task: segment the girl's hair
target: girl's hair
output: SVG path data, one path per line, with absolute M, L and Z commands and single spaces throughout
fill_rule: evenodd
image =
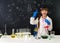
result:
M 48 8 L 44 6 L 45 7 L 42 7 L 38 8 L 38 13 L 35 19 L 37 18 L 40 19 L 41 15 L 42 15 L 40 11 L 43 10 L 47 10 L 48 12 Z

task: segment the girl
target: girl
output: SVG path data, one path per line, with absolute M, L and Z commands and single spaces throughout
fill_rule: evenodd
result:
M 38 30 L 38 34 L 37 34 L 38 37 L 41 37 L 42 35 L 48 35 L 48 31 L 51 31 L 52 30 L 52 19 L 47 15 L 48 14 L 48 9 L 47 6 L 42 6 L 42 7 L 40 7 L 40 12 L 41 14 L 38 14 L 38 17 L 36 18 L 38 12 L 38 10 L 35 11 L 35 12 L 33 13 L 33 16 L 30 18 L 30 24 L 32 24 L 32 25 L 37 25 L 37 27 L 38 29 L 37 29 Z M 36 19 L 35 18 L 36 18 Z

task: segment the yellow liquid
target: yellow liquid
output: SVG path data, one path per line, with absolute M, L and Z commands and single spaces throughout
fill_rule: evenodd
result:
M 17 35 L 13 34 L 12 33 L 11 38 L 16 38 L 16 36 Z

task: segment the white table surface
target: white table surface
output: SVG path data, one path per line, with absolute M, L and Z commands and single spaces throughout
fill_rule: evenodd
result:
M 10 36 L 0 38 L 0 43 L 60 43 L 60 35 L 55 35 L 55 38 L 50 39 L 52 40 L 46 39 L 36 39 L 32 37 L 28 39 L 24 39 L 16 38 L 9 38 Z

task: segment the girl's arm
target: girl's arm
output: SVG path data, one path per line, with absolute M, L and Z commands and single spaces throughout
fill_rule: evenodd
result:
M 39 24 L 38 23 L 38 18 L 36 19 L 33 17 L 31 17 L 30 20 L 30 24 L 35 25 Z

